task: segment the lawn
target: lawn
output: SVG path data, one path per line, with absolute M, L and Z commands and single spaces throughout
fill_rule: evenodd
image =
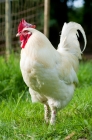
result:
M 16 56 L 12 55 L 7 63 L 3 57 L 0 57 L 0 140 L 92 140 L 92 61 L 82 61 L 80 64 L 78 75 L 79 79 L 79 83 L 78 87 L 77 87 L 72 100 L 68 105 L 67 107 L 62 110 L 58 112 L 56 124 L 54 126 L 48 125 L 44 122 L 44 114 L 43 105 L 39 103 L 33 104 L 32 104 L 30 95 L 29 94 L 28 89 L 24 83 L 21 74 L 19 66 L 19 56 L 15 55 Z

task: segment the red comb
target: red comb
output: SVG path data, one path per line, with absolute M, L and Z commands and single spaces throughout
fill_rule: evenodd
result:
M 27 23 L 24 19 L 22 19 L 19 24 L 18 28 L 18 32 L 20 32 L 24 29 L 22 28 L 25 28 Z

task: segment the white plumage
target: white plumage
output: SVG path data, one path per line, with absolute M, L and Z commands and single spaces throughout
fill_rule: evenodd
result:
M 63 27 L 60 39 L 60 42 L 58 46 L 58 49 L 56 51 L 55 49 L 45 35 L 38 31 L 38 30 L 31 28 L 24 28 L 23 31 L 28 31 L 29 35 L 30 33 L 32 34 L 28 40 L 25 46 L 26 47 L 21 50 L 21 55 L 20 66 L 23 78 L 26 84 L 29 88 L 29 91 L 31 95 L 32 101 L 33 102 L 40 102 L 44 104 L 45 110 L 45 119 L 47 123 L 49 120 L 49 116 L 48 118 L 49 112 L 49 108 L 50 106 L 51 114 L 50 123 L 54 125 L 56 113 L 58 109 L 61 109 L 67 105 L 72 98 L 75 89 L 75 85 L 78 83 L 78 79 L 76 73 L 78 69 L 79 63 L 79 59 L 81 59 L 81 52 L 79 43 L 77 37 L 78 33 L 77 30 L 80 30 L 84 38 L 85 45 L 84 46 L 84 50 L 86 46 L 86 38 L 85 33 L 83 29 L 79 24 L 72 22 L 69 23 L 65 23 Z

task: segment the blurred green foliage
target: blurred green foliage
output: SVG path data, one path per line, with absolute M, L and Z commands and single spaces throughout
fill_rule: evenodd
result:
M 24 83 L 23 80 L 19 66 L 19 56 L 17 55 L 12 54 L 7 62 L 5 59 L 6 58 L 0 57 L 0 68 L 1 66 L 0 71 L 0 99 L 4 98 L 8 98 L 10 95 L 14 98 L 15 98 L 19 95 L 17 94 L 21 94 L 22 91 L 25 91 L 26 87 L 27 88 Z

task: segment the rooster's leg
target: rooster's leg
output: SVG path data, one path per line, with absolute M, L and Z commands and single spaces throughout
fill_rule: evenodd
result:
M 56 113 L 57 111 L 56 107 L 52 106 L 50 106 L 51 110 L 51 116 L 50 123 L 52 126 L 55 122 L 56 118 Z
M 49 105 L 48 104 L 44 104 L 44 110 L 45 112 L 44 117 L 47 124 L 49 121 Z

